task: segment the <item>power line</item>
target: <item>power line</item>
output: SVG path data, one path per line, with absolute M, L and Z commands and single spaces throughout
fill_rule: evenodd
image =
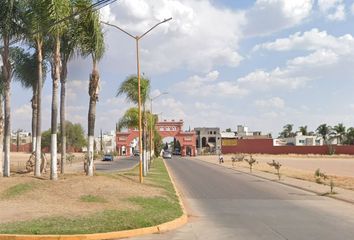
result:
M 71 18 L 73 18 L 91 9 L 95 12 L 104 7 L 113 3 L 117 1 L 118 0 L 99 0 L 95 3 L 94 3 L 86 8 L 83 9 L 74 13 L 59 20 L 53 23 L 47 30 L 47 31 L 52 27 L 55 25 L 59 24 Z M 21 41 L 21 39 L 17 39 L 10 42 L 9 45 L 12 45 L 17 43 Z M 42 31 L 37 31 L 32 33 L 29 35 L 34 35 L 41 32 Z M 5 46 L 0 46 L 0 50 L 1 49 Z

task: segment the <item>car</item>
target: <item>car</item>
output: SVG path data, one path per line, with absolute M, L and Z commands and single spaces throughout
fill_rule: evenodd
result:
M 180 150 L 176 149 L 175 149 L 172 154 L 175 155 L 181 155 L 181 154 Z
M 139 156 L 140 154 L 139 150 L 134 150 L 133 153 L 134 156 Z
M 113 161 L 114 159 L 112 154 L 105 154 L 103 157 L 102 161 Z
M 171 159 L 172 157 L 172 155 L 170 151 L 164 151 L 163 154 L 163 158 L 167 159 Z

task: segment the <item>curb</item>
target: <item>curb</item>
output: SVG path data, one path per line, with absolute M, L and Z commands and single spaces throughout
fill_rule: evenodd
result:
M 32 240 L 36 239 L 41 240 L 94 240 L 103 239 L 126 238 L 139 236 L 143 235 L 161 233 L 173 230 L 178 228 L 182 226 L 187 223 L 188 219 L 183 203 L 181 199 L 179 191 L 177 189 L 173 179 L 172 178 L 169 169 L 166 164 L 164 160 L 163 161 L 174 188 L 180 204 L 182 211 L 182 216 L 181 216 L 171 221 L 154 226 L 144 228 L 104 233 L 85 234 L 65 235 L 27 235 L 5 234 L 0 234 L 0 240 L 26 240 L 30 239 Z
M 215 165 L 229 169 L 233 170 L 237 172 L 246 174 L 252 176 L 262 179 L 270 181 L 287 186 L 302 190 L 308 192 L 316 194 L 316 195 L 325 197 L 330 198 L 344 202 L 354 205 L 354 200 L 347 199 L 332 195 L 323 195 L 323 192 L 316 191 L 306 188 L 302 187 L 292 184 L 283 182 L 269 178 L 252 173 L 236 169 L 216 163 L 209 162 L 198 159 L 194 159 L 196 160 L 210 164 Z M 302 180 L 303 181 L 307 182 L 308 181 Z

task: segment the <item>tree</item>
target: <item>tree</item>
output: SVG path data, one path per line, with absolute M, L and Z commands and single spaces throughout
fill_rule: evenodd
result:
M 66 140 L 67 147 L 76 149 L 80 149 L 86 145 L 87 143 L 83 127 L 78 123 L 74 124 L 68 121 L 65 122 L 66 125 L 67 141 Z M 42 133 L 42 147 L 45 148 L 50 148 L 51 146 L 51 129 L 48 129 Z M 62 144 L 60 136 L 61 136 L 61 132 L 58 132 L 59 138 L 58 144 L 60 145 Z
M 145 105 L 147 98 L 148 100 L 150 89 L 150 80 L 146 78 L 142 77 L 140 77 L 140 90 L 141 102 L 143 109 L 142 119 L 143 125 L 142 133 L 143 138 L 142 145 L 143 143 L 144 154 L 141 156 L 145 157 L 146 148 L 147 146 L 146 141 L 148 137 L 147 136 L 147 129 L 148 119 L 145 109 Z M 127 100 L 136 104 L 140 103 L 139 102 L 138 85 L 138 79 L 137 75 L 132 75 L 128 77 L 127 77 L 125 81 L 123 81 L 119 88 L 117 92 L 117 96 L 122 95 L 120 94 L 125 94 Z M 146 173 L 146 160 L 145 158 L 143 159 L 144 167 L 144 176 Z
M 49 129 L 47 130 L 43 132 L 42 132 L 41 136 L 41 140 L 42 148 L 43 148 L 47 149 L 46 148 L 50 149 L 51 145 L 51 129 Z
M 153 137 L 154 145 L 154 152 L 156 157 L 158 157 L 162 149 L 163 144 L 162 142 L 162 138 L 157 130 L 155 128 L 154 133 L 154 139 Z
M 66 128 L 67 140 L 64 144 L 66 144 L 68 146 L 66 147 L 71 147 L 75 149 L 80 149 L 85 146 L 87 145 L 87 143 L 84 130 L 82 126 L 78 123 L 74 124 L 68 121 L 65 122 L 66 125 L 65 130 Z M 60 142 L 60 145 L 62 145 L 63 143 L 64 142 Z
M 227 128 L 226 131 L 227 132 L 231 132 L 231 128 Z
M 118 130 L 121 131 L 121 129 L 126 128 L 137 128 L 139 124 L 138 108 L 134 107 L 129 109 L 128 109 L 120 119 L 118 123 Z
M 126 100 L 135 104 L 138 104 L 138 79 L 136 75 L 130 75 L 123 81 L 118 89 L 116 96 L 125 95 L 126 95 Z M 142 77 L 140 78 L 141 88 L 141 101 L 143 106 L 145 105 L 146 101 L 149 96 L 150 86 L 150 80 L 146 78 Z
M 344 136 L 345 136 L 346 132 L 346 127 L 342 124 L 344 123 L 340 123 L 332 128 L 333 132 L 334 138 L 336 138 L 339 144 L 342 144 Z
M 10 175 L 10 152 L 11 130 L 10 99 L 10 87 L 13 73 L 13 69 L 10 60 L 10 45 L 12 40 L 20 38 L 23 31 L 23 14 L 21 6 L 21 2 L 18 0 L 2 0 L 0 3 L 0 37 L 4 46 L 0 49 L 0 53 L 2 60 L 3 64 L 2 69 L 2 76 L 4 91 L 4 116 L 5 114 L 4 123 L 4 135 L 5 139 L 4 143 L 5 147 L 4 158 L 4 176 L 9 177 Z
M 3 107 L 3 85 L 4 81 L 3 79 L 2 68 L 0 68 L 0 177 L 4 176 L 3 175 L 3 146 L 4 134 L 3 130 L 4 124 Z
M 78 19 L 78 27 L 77 32 L 79 39 L 80 50 L 83 56 L 92 56 L 92 72 L 89 79 L 89 95 L 90 99 L 89 101 L 88 124 L 88 156 L 86 174 L 89 176 L 93 176 L 93 169 L 94 133 L 95 126 L 96 108 L 96 104 L 98 100 L 99 92 L 99 84 L 100 78 L 97 63 L 102 57 L 104 53 L 104 39 L 101 25 L 100 24 L 99 16 L 97 12 L 90 11 L 86 11 L 84 14 L 79 15 Z M 78 11 L 82 11 L 89 8 L 91 1 L 87 0 L 77 0 L 76 7 Z
M 53 44 L 53 52 L 50 53 L 52 58 L 50 62 L 52 71 L 52 94 L 51 117 L 51 165 L 50 178 L 53 180 L 57 180 L 58 177 L 57 172 L 57 144 L 58 110 L 58 90 L 60 79 L 60 66 L 61 62 L 60 55 L 60 49 L 61 37 L 66 30 L 67 26 L 66 20 L 59 22 L 63 17 L 70 15 L 70 0 L 56 0 L 54 1 L 49 1 L 49 19 L 52 24 L 51 29 L 50 27 L 49 35 Z
M 60 50 L 61 62 L 60 81 L 61 85 L 60 94 L 60 125 L 61 139 L 60 139 L 63 144 L 61 144 L 61 170 L 60 168 L 61 174 L 65 174 L 66 150 L 66 124 L 64 124 L 66 121 L 66 114 L 65 116 L 66 108 L 66 86 L 68 71 L 68 64 L 69 60 L 73 58 L 75 49 L 78 47 L 78 36 L 76 33 L 77 25 L 75 19 L 73 19 L 69 22 L 67 30 L 61 36 L 61 46 Z
M 295 134 L 292 132 L 293 128 L 293 124 L 288 124 L 283 127 L 283 131 L 280 133 L 280 137 L 284 138 L 293 137 Z
M 316 131 L 322 138 L 323 139 L 325 144 L 329 143 L 327 142 L 328 136 L 331 131 L 331 127 L 326 124 L 321 124 L 316 130 Z
M 37 71 L 36 73 L 37 65 L 37 59 L 36 55 L 26 52 L 22 49 L 18 49 L 18 56 L 16 60 L 16 64 L 14 73 L 15 75 L 15 80 L 20 82 L 23 88 L 28 89 L 28 88 L 32 90 L 32 96 L 31 100 L 32 110 L 32 152 L 35 151 L 36 139 L 37 108 L 37 101 L 36 103 L 37 95 Z M 44 63 L 42 67 L 44 69 L 43 73 L 44 79 L 46 74 L 46 66 Z
M 303 136 L 307 136 L 308 135 L 307 126 L 301 126 L 300 125 L 299 130 L 302 134 Z
M 37 62 L 37 69 L 36 96 L 34 100 L 37 109 L 35 137 L 36 144 L 35 145 L 35 164 L 34 175 L 38 177 L 41 175 L 40 167 L 41 165 L 41 113 L 42 91 L 43 83 L 44 74 L 43 76 L 44 47 L 44 43 L 48 26 L 50 26 L 48 14 L 49 10 L 49 6 L 48 1 L 29 0 L 23 1 L 25 4 L 26 13 L 24 21 L 24 27 L 25 39 L 29 45 L 34 48 Z
M 354 129 L 353 127 L 349 127 L 351 128 L 348 128 L 345 135 L 345 139 L 343 143 L 346 144 L 350 145 L 354 145 Z

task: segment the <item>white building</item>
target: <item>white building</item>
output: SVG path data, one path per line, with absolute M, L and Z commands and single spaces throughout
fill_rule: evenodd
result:
M 116 138 L 115 131 L 111 131 L 107 133 L 105 133 L 95 139 L 96 145 L 96 151 L 101 151 L 101 150 L 105 153 L 112 153 L 116 151 Z
M 323 139 L 321 136 L 315 135 L 302 135 L 302 133 L 300 132 L 296 132 L 296 134 L 294 137 L 284 138 L 284 141 L 285 145 L 304 146 L 318 146 L 323 145 Z

